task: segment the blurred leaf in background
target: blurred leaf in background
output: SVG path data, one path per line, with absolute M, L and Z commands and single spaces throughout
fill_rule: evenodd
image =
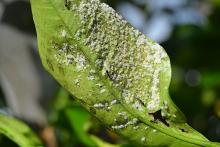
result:
M 6 147 L 14 146 L 31 147 L 31 146 L 38 147 L 43 147 L 42 143 L 41 142 L 37 137 L 31 130 L 29 127 L 20 121 L 8 116 L 0 114 L 0 146 L 8 146 Z M 8 140 L 4 137 L 8 137 L 11 141 Z

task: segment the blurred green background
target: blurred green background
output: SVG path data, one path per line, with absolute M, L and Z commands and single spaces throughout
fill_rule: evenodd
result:
M 220 36 L 220 0 L 106 0 L 105 2 L 114 8 L 127 20 L 136 28 L 163 46 L 167 52 L 170 58 L 172 66 L 172 82 L 170 88 L 170 96 L 186 116 L 189 124 L 212 141 L 220 142 Z M 0 3 L 0 101 L 0 113 L 16 117 L 26 122 L 40 137 L 48 147 L 95 146 L 98 144 L 102 146 L 111 145 L 106 142 L 113 143 L 120 143 L 132 146 L 132 144 L 127 142 L 120 138 L 115 134 L 106 130 L 79 105 L 73 98 L 54 81 L 52 77 L 45 72 L 41 64 L 38 54 L 35 29 L 32 19 L 30 6 L 27 0 L 1 0 Z M 15 146 L 14 144 L 8 145 L 10 141 L 0 135 L 0 146 Z

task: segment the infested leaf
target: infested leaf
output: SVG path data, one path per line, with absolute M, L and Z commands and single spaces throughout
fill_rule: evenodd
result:
M 177 108 L 170 98 L 168 92 L 171 76 L 170 59 L 162 47 L 135 29 L 111 8 L 98 0 L 31 0 L 33 14 L 37 30 L 40 55 L 45 68 L 53 75 L 56 80 L 80 101 L 82 105 L 110 129 L 129 139 L 148 146 L 182 146 L 186 147 L 207 146 L 218 146 L 218 144 L 210 142 L 203 136 L 186 124 L 185 118 L 181 111 Z

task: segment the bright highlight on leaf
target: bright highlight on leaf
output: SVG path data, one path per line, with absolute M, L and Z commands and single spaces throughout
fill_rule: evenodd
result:
M 109 128 L 129 139 L 144 145 L 153 146 L 182 146 L 186 147 L 207 146 L 218 146 L 218 144 L 210 142 L 200 134 L 187 125 L 183 114 L 174 104 L 170 98 L 168 92 L 171 76 L 171 71 L 169 58 L 162 47 L 145 36 L 142 33 L 135 29 L 111 8 L 98 0 L 31 0 L 32 8 L 33 13 L 38 36 L 38 43 L 42 61 L 45 67 L 61 85 L 74 95 L 81 104 L 104 124 Z

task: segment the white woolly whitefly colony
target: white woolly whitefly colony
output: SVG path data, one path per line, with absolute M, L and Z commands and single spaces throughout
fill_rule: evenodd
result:
M 76 66 L 76 70 L 77 72 L 81 71 L 85 69 L 89 66 L 87 63 L 85 56 L 81 53 L 77 52 L 77 50 L 78 46 L 76 44 L 72 44 L 68 43 L 68 35 L 66 29 L 62 29 L 59 33 L 62 40 L 62 43 L 55 43 L 52 41 L 51 40 L 52 48 L 58 50 L 54 57 L 60 64 L 68 66 L 74 64 Z M 60 44 L 62 45 L 59 45 Z
M 168 57 L 162 47 L 149 39 L 140 32 L 132 27 L 119 15 L 111 8 L 98 0 L 80 0 L 79 2 L 74 0 L 66 0 L 72 2 L 68 9 L 73 15 L 81 21 L 75 23 L 78 28 L 76 32 L 69 32 L 71 28 L 68 29 L 60 25 L 57 33 L 59 38 L 51 42 L 53 49 L 56 49 L 56 54 L 53 56 L 60 65 L 68 67 L 79 75 L 71 82 L 75 86 L 83 89 L 84 83 L 89 80 L 94 89 L 98 87 L 98 92 L 92 90 L 85 97 L 91 98 L 89 105 L 96 110 L 97 117 L 108 112 L 115 112 L 107 118 L 105 123 L 111 128 L 118 131 L 124 130 L 128 127 L 129 131 L 147 130 L 142 133 L 151 131 L 151 132 L 156 134 L 157 130 L 140 122 L 140 118 L 135 118 L 137 113 L 134 111 L 134 116 L 129 110 L 135 110 L 152 117 L 145 117 L 157 122 L 157 120 L 153 118 L 152 114 L 160 109 L 164 110 L 168 108 L 168 102 L 162 100 L 160 84 L 162 79 L 160 74 L 169 72 L 170 67 Z M 176 118 L 175 114 L 168 113 L 165 111 L 161 111 L 161 115 L 165 118 L 166 116 Z M 142 134 L 138 139 L 142 142 L 148 141 L 146 138 L 148 134 Z M 120 93 L 120 97 L 110 90 L 112 87 L 116 88 Z
M 96 54 L 97 58 L 94 62 L 97 68 L 101 69 L 103 75 L 109 77 L 115 87 L 118 87 L 122 92 L 123 100 L 134 108 L 141 111 L 147 108 L 150 112 L 158 110 L 161 103 L 159 86 L 160 80 L 160 73 L 165 70 L 164 66 L 168 62 L 168 58 L 161 46 L 153 42 L 147 38 L 141 33 L 132 27 L 119 15 L 111 8 L 105 4 L 98 1 L 100 0 L 81 0 L 79 5 L 73 4 L 71 7 L 80 19 L 81 27 L 75 34 L 75 39 L 80 40 L 82 35 L 86 36 L 83 41 L 85 45 L 89 46 L 94 54 Z M 100 93 L 106 92 L 101 88 Z M 79 61 L 83 63 L 83 59 Z
M 166 71 L 169 65 L 169 61 L 168 57 L 160 45 L 153 42 L 137 30 L 132 27 L 119 15 L 111 8 L 105 4 L 98 1 L 100 0 L 82 0 L 78 3 L 72 3 L 70 8 L 80 20 L 80 28 L 71 37 L 90 49 L 90 51 L 95 56 L 89 60 L 90 64 L 94 64 L 97 69 L 101 71 L 102 76 L 107 77 L 112 85 L 121 91 L 122 99 L 115 98 L 111 101 L 107 102 L 100 102 L 92 105 L 94 108 L 108 111 L 112 111 L 113 105 L 119 104 L 123 100 L 126 104 L 139 111 L 156 112 L 159 108 L 161 103 L 160 88 L 159 88 L 161 72 Z M 67 66 L 74 65 L 77 72 L 81 72 L 89 67 L 87 59 L 91 57 L 85 57 L 84 53 L 77 51 L 80 49 L 76 44 L 68 43 L 68 39 L 69 35 L 65 29 L 60 29 L 59 34 L 63 42 L 59 45 L 53 44 L 53 48 L 56 48 L 58 51 L 55 57 L 58 62 L 59 63 Z M 140 128 L 137 118 L 132 117 L 125 112 L 118 112 L 117 117 L 113 119 L 115 123 L 111 125 L 111 129 L 118 130 L 131 126 L 134 131 L 138 130 Z M 91 69 L 87 77 L 87 80 L 91 81 L 96 79 L 96 70 Z M 101 83 L 96 84 L 99 89 L 100 94 L 106 93 L 108 89 Z M 75 85 L 80 86 L 81 76 L 74 80 Z M 141 141 L 145 142 L 146 138 L 142 136 Z M 167 107 L 167 102 L 164 102 L 164 108 Z M 146 131 L 149 127 L 149 126 L 145 127 Z M 124 120 L 122 122 L 117 120 Z
M 111 126 L 111 128 L 115 130 L 122 129 L 126 128 L 130 126 L 133 126 L 133 129 L 136 130 L 140 127 L 138 126 L 137 122 L 138 124 L 138 119 L 136 118 L 133 119 L 124 124 L 116 125 Z

